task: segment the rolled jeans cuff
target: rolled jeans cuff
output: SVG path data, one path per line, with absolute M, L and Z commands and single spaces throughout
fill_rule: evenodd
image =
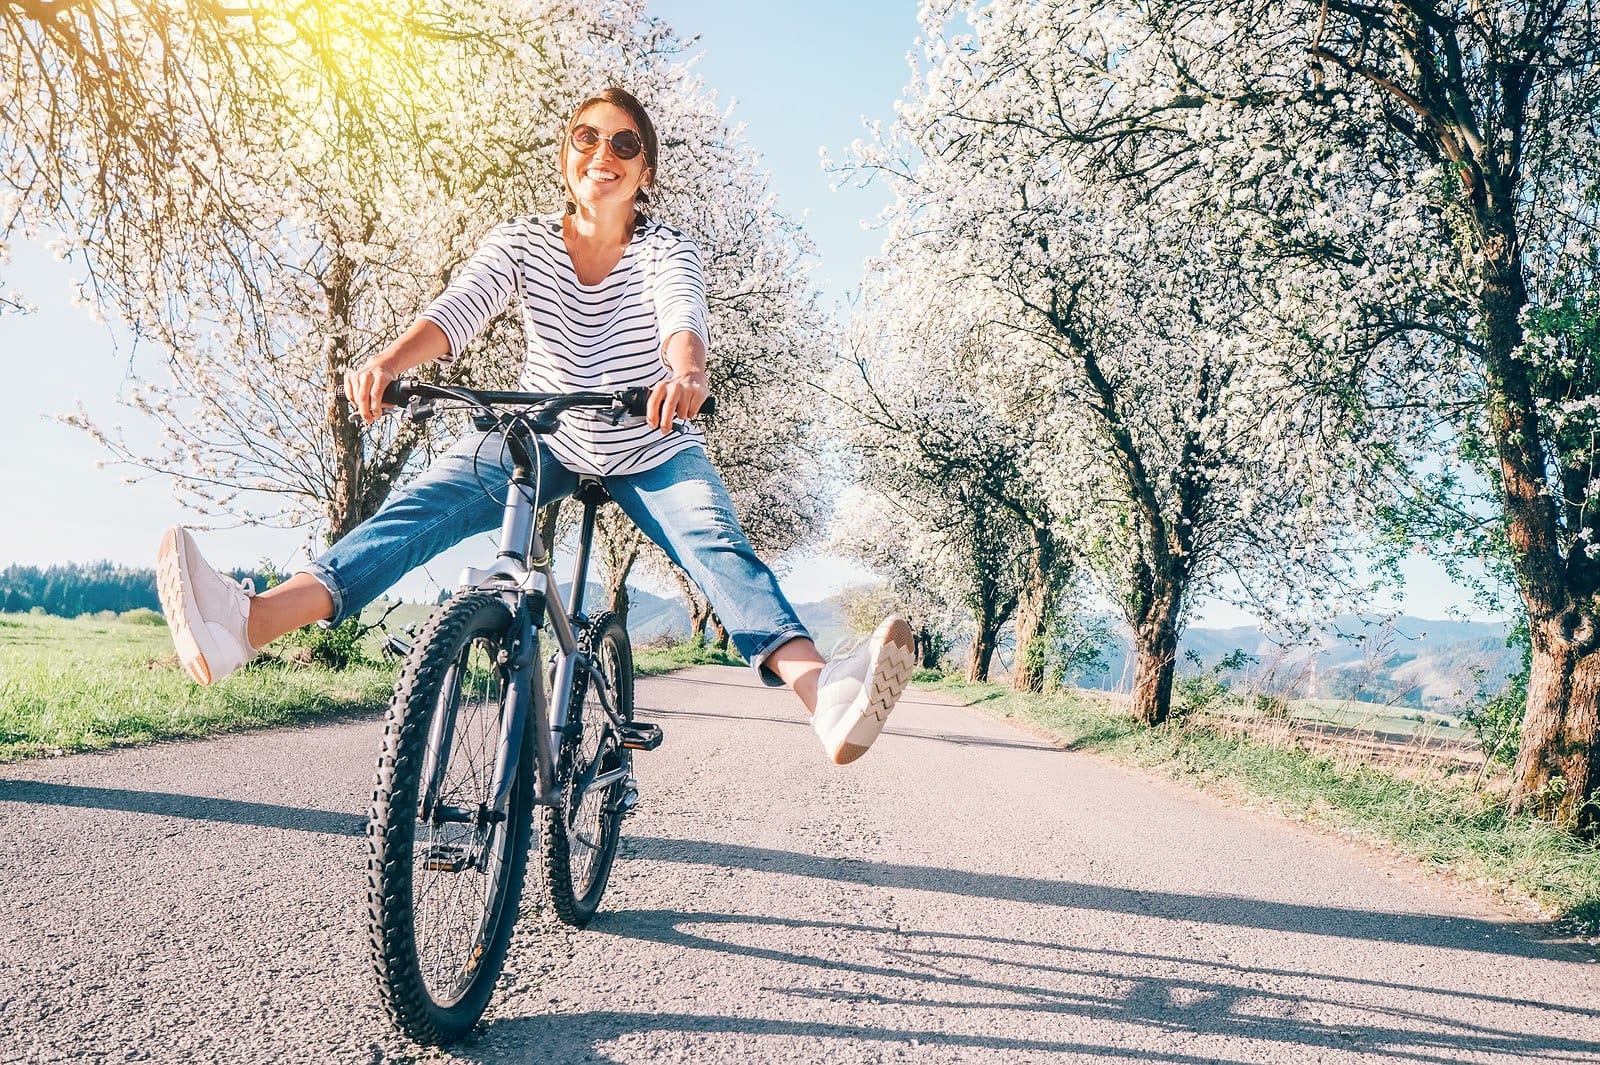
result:
M 787 625 L 769 636 L 761 645 L 746 656 L 750 665 L 764 685 L 771 687 L 784 687 L 784 681 L 764 665 L 770 654 L 784 644 L 798 638 L 809 638 L 810 634 L 802 624 Z
M 343 584 L 334 571 L 318 562 L 313 562 L 297 571 L 312 577 L 324 586 L 333 602 L 333 613 L 329 618 L 318 621 L 318 625 L 324 628 L 333 628 L 348 619 L 345 609 L 346 596 Z

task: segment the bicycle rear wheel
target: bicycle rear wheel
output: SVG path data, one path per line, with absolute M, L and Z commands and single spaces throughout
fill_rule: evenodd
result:
M 596 913 L 618 848 L 626 767 L 630 757 L 603 706 L 600 686 L 592 677 L 582 676 L 575 683 L 573 712 L 579 725 L 561 743 L 556 775 L 561 805 L 543 808 L 545 876 L 554 910 L 564 923 L 584 928 Z M 581 636 L 580 649 L 586 652 L 604 680 L 611 704 L 624 722 L 633 719 L 633 666 L 630 641 L 623 623 L 608 612 L 595 618 Z
M 462 1038 L 482 1016 L 502 966 L 518 911 L 532 822 L 533 759 L 521 757 L 503 818 L 489 808 L 509 676 L 503 658 L 514 632 L 511 610 L 490 593 L 466 592 L 453 597 L 432 615 L 405 662 L 390 705 L 369 826 L 368 898 L 371 957 L 385 1010 L 403 1032 L 418 1042 L 440 1045 Z

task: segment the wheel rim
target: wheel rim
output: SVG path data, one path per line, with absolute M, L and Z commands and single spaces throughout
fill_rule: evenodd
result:
M 455 724 L 433 813 L 425 818 L 419 804 L 412 851 L 412 909 L 418 968 L 431 999 L 448 1007 L 468 992 L 500 916 L 501 871 L 509 859 L 510 834 L 504 822 L 492 823 L 486 818 L 499 742 L 501 709 L 505 692 L 504 678 L 496 662 L 499 642 L 480 635 L 468 642 L 451 667 L 451 682 L 443 685 L 436 714 L 446 712 L 452 699 L 455 704 Z
M 605 839 L 613 814 L 606 810 L 616 787 L 612 786 L 587 789 L 580 804 L 570 811 L 568 829 L 568 861 L 571 879 L 576 895 L 587 896 L 592 889 L 605 848 Z M 581 775 L 615 749 L 614 739 L 609 739 L 608 720 L 597 687 L 592 680 L 585 689 L 579 750 L 574 761 L 574 776 Z M 612 691 L 616 690 L 619 662 L 611 640 L 602 640 L 595 653 L 595 666 Z M 598 773 L 612 767 L 602 761 Z

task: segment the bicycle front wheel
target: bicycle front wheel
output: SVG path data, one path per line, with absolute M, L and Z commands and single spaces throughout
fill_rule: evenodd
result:
M 390 705 L 369 826 L 368 898 L 371 957 L 385 1009 L 398 1028 L 417 1041 L 441 1046 L 464 1036 L 482 1016 L 502 966 L 517 915 L 530 836 L 534 773 L 531 759 L 519 759 L 504 814 L 494 812 L 492 789 L 506 700 L 513 617 L 505 602 L 492 594 L 466 591 L 445 602 L 429 620 L 405 662 Z
M 600 674 L 603 685 L 590 675 L 576 681 L 573 713 L 580 726 L 561 742 L 556 773 L 561 805 L 544 808 L 544 852 L 546 879 L 554 910 L 563 923 L 584 928 L 598 909 L 618 846 L 622 814 L 621 803 L 629 758 L 603 702 L 606 698 L 624 723 L 633 720 L 633 664 L 629 639 L 622 621 L 608 613 L 598 616 L 584 632 L 580 646 Z

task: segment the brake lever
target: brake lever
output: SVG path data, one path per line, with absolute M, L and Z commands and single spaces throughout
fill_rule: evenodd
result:
M 624 427 L 635 427 L 648 424 L 648 419 L 641 415 L 630 415 L 612 423 Z M 680 418 L 674 418 L 672 423 L 675 431 L 689 431 L 694 427 L 690 421 Z

